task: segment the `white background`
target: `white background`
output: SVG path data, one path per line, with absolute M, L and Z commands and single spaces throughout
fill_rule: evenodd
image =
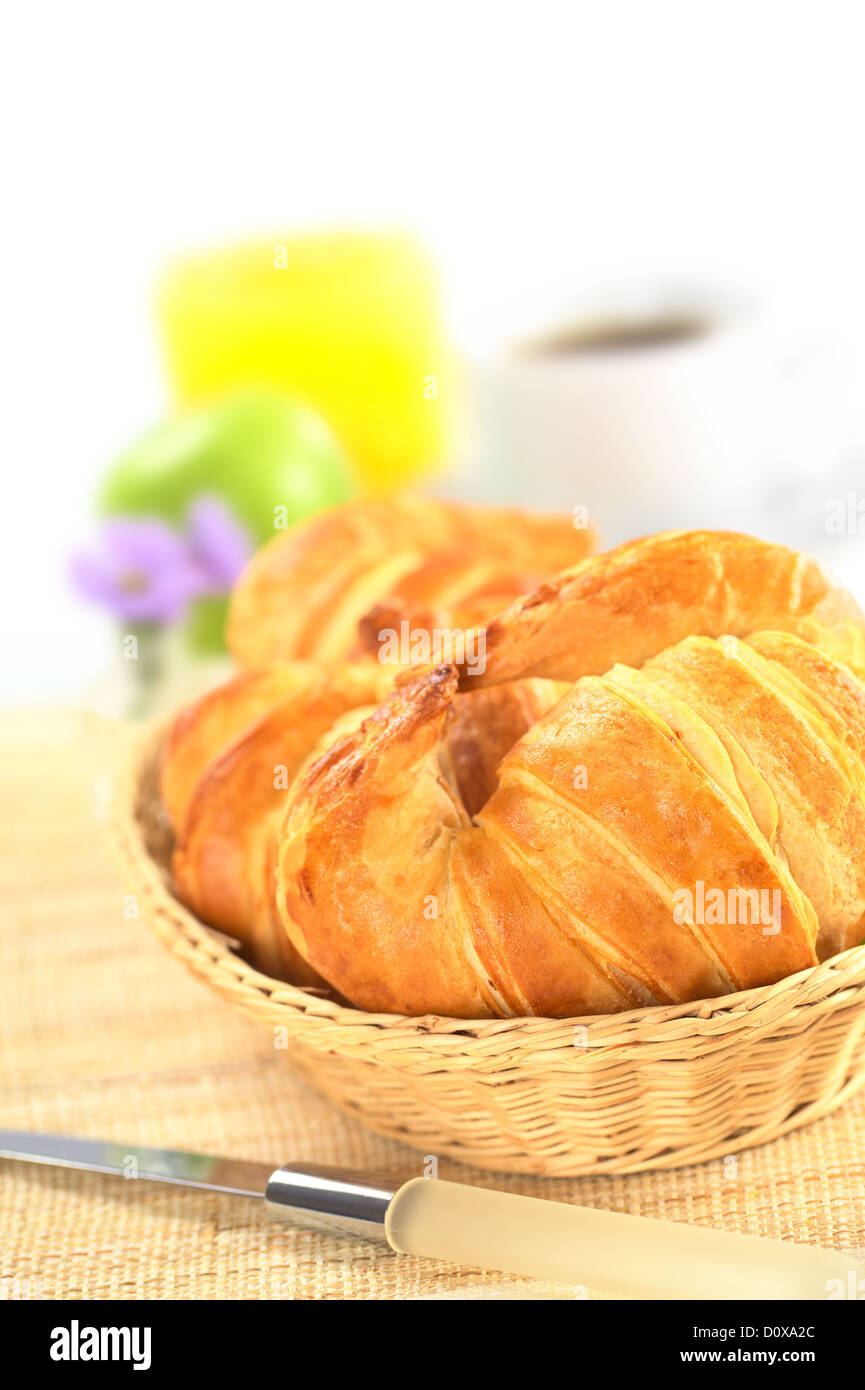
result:
M 107 660 L 108 627 L 67 595 L 62 571 L 67 550 L 85 535 L 92 486 L 114 454 L 160 414 L 166 401 L 149 309 L 154 278 L 172 254 L 226 238 L 340 221 L 407 222 L 427 237 L 443 268 L 454 332 L 468 348 L 506 330 L 528 306 L 600 279 L 672 274 L 758 288 L 844 341 L 857 342 L 865 312 L 865 107 L 863 5 L 831 3 L 704 3 L 446 4 L 184 4 L 27 4 L 6 20 L 0 51 L 0 125 L 4 138 L 0 327 L 3 349 L 2 661 L 4 698 L 20 703 L 77 698 Z

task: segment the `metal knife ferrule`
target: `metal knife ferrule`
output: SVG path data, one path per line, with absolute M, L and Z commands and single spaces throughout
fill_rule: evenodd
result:
M 265 1201 L 270 1213 L 280 1219 L 299 1219 L 322 1228 L 386 1241 L 385 1224 L 388 1209 L 400 1185 L 389 1179 L 364 1172 L 326 1166 L 292 1164 L 281 1167 L 271 1174 L 266 1186 Z

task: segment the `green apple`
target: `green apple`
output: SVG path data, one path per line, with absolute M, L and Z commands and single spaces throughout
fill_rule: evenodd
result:
M 351 470 L 339 443 L 323 419 L 307 405 L 271 389 L 246 389 L 162 423 L 135 444 L 112 466 L 99 497 L 100 510 L 107 515 L 151 515 L 181 526 L 194 499 L 204 493 L 220 497 L 250 532 L 255 546 L 274 536 L 276 527 L 283 527 L 348 499 L 354 492 Z M 226 601 L 208 597 L 192 607 L 189 624 L 190 637 L 196 646 L 212 650 L 221 646 Z
M 124 454 L 111 469 L 101 492 L 101 508 L 106 514 L 150 514 L 181 524 L 192 501 L 204 492 L 220 496 L 252 531 L 257 544 L 273 536 L 276 516 L 286 515 L 289 523 L 350 498 L 352 491 L 351 472 L 341 447 L 322 418 L 307 405 L 272 390 L 244 389 L 205 407 L 183 414 L 156 427 Z

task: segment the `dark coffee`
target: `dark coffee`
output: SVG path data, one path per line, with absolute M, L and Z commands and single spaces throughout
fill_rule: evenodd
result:
M 562 328 L 526 344 L 521 355 L 538 356 L 565 356 L 651 349 L 655 347 L 679 345 L 711 333 L 714 326 L 710 319 L 698 316 L 665 315 L 654 318 L 623 318 L 600 320 Z

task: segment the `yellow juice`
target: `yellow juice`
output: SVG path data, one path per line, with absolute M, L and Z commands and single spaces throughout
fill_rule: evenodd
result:
M 166 277 L 159 298 L 159 312 L 171 379 L 180 404 L 195 404 L 214 399 L 238 385 L 266 385 L 283 389 L 317 408 L 340 438 L 356 470 L 362 491 L 382 494 L 438 469 L 447 455 L 449 428 L 449 366 L 433 270 L 423 250 L 408 234 L 332 233 L 291 237 L 203 254 L 177 264 Z

